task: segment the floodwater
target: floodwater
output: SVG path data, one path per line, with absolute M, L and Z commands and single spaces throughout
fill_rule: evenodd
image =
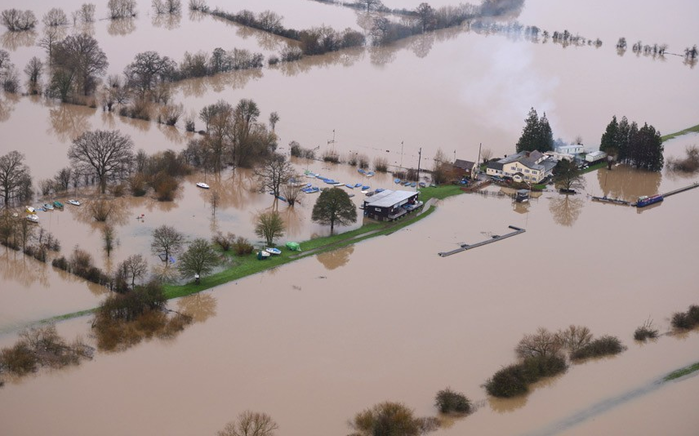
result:
M 697 376 L 646 392 L 645 387 L 674 370 L 699 360 L 699 332 L 665 336 L 643 346 L 632 342 L 633 331 L 649 317 L 662 332 L 669 331 L 671 314 L 698 303 L 696 253 L 699 188 L 668 198 L 658 206 L 641 209 L 592 202 L 588 195 L 605 195 L 633 201 L 639 196 L 664 192 L 699 181 L 699 175 L 648 174 L 620 166 L 587 174 L 584 193 L 567 197 L 546 191 L 526 205 L 516 204 L 490 186 L 491 195 L 464 195 L 442 201 L 435 213 L 409 228 L 330 253 L 325 253 L 170 303 L 171 308 L 192 314 L 196 322 L 174 340 L 145 342 L 123 353 L 97 354 L 95 360 L 65 371 L 43 372 L 0 388 L 0 433 L 9 435 L 54 434 L 214 434 L 245 409 L 270 413 L 284 435 L 347 435 L 346 421 L 355 413 L 383 400 L 403 401 L 421 416 L 435 414 L 433 395 L 448 385 L 480 404 L 477 412 L 434 434 L 691 434 L 699 422 L 689 406 L 697 396 Z M 672 8 L 683 8 L 671 29 L 640 25 L 657 16 L 653 5 L 634 5 L 635 22 L 627 22 L 628 9 L 622 4 L 608 6 L 604 21 L 584 18 L 593 7 L 571 2 L 559 7 L 532 0 L 524 8 L 519 21 L 550 29 L 567 29 L 606 42 L 601 49 L 529 42 L 509 36 L 450 30 L 404 41 L 390 48 L 332 54 L 292 65 L 180 83 L 174 98 L 193 113 L 220 99 L 254 98 L 262 110 L 262 121 L 276 109 L 281 148 L 295 138 L 305 147 L 386 158 L 395 167 L 416 167 L 422 146 L 421 166 L 429 168 L 437 148 L 463 159 L 476 159 L 479 142 L 499 155 L 513 151 L 529 106 L 548 113 L 555 135 L 571 141 L 578 134 L 593 148 L 613 114 L 652 124 L 665 134 L 696 124 L 699 102 L 687 89 L 696 89 L 698 72 L 670 55 L 664 62 L 627 53 L 621 58 L 613 47 L 617 36 L 669 44 L 678 50 L 697 41 L 690 18 L 699 5 L 671 2 Z M 118 246 L 109 259 L 102 252 L 99 226 L 86 217 L 85 207 L 40 214 L 41 225 L 59 238 L 65 255 L 77 244 L 91 252 L 97 264 L 108 270 L 131 254 L 144 253 L 152 266 L 159 262 L 149 251 L 151 229 L 167 223 L 193 237 L 209 237 L 218 230 L 257 240 L 253 230 L 255 213 L 275 206 L 271 195 L 257 192 L 250 171 L 238 170 L 220 176 L 194 175 L 185 179 L 174 203 L 161 203 L 149 198 L 119 200 Z M 120 129 L 148 152 L 184 148 L 189 137 L 180 130 L 126 119 L 89 108 L 48 103 L 40 99 L 3 97 L 0 112 L 0 155 L 17 148 L 25 154 L 35 180 L 47 178 L 69 163 L 65 154 L 72 139 L 89 129 Z M 617 357 L 573 365 L 566 374 L 538 384 L 528 396 L 509 401 L 488 399 L 481 385 L 499 368 L 514 361 L 513 348 L 522 335 L 543 327 L 555 330 L 573 324 L 587 325 L 597 335 L 617 335 L 629 349 Z M 17 326 L 42 318 L 94 307 L 104 291 L 3 248 L 0 264 L 0 347 L 14 342 Z M 93 26 L 116 74 L 141 50 L 154 49 L 179 60 L 185 51 L 216 47 L 218 35 L 230 35 L 230 45 L 262 44 L 257 37 L 245 39 L 230 25 L 208 17 L 193 20 L 184 12 L 179 27 L 158 27 L 142 11 L 130 33 L 110 34 L 107 20 Z M 310 1 L 268 1 L 258 7 L 280 10 L 294 27 L 318 20 L 338 27 L 348 25 L 355 12 Z M 361 176 L 354 168 L 293 159 L 298 171 L 310 170 L 344 182 L 391 188 L 391 175 Z M 310 223 L 311 195 L 292 210 L 277 202 L 288 226 L 287 242 L 329 233 L 327 228 Z M 510 224 L 528 231 L 507 240 L 442 259 L 437 253 L 507 232 Z M 89 316 L 61 323 L 58 330 L 69 337 L 90 335 Z M 666 159 L 699 142 L 698 134 L 666 142 Z M 19 67 L 41 50 L 35 47 L 5 48 Z M 594 413 L 595 406 L 630 392 L 644 392 Z M 214 220 L 208 197 L 214 189 L 222 194 Z M 160 33 L 182 41 L 182 46 L 151 35 Z M 253 2 L 238 2 L 229 9 L 254 8 Z M 202 179 L 213 187 L 207 192 L 194 187 Z M 89 200 L 89 190 L 68 195 Z M 113 411 L 129 417 L 114 424 Z M 149 49 L 135 41 L 154 41 Z M 302 18 L 291 17 L 311 7 Z

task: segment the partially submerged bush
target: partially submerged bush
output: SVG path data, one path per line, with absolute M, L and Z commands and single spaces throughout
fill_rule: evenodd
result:
M 694 323 L 692 319 L 687 313 L 682 312 L 678 312 L 673 315 L 671 322 L 672 326 L 677 329 L 684 330 L 689 330 L 694 327 Z
M 380 172 L 387 172 L 388 168 L 388 162 L 386 158 L 376 158 L 374 161 L 374 165 L 375 171 Z
M 582 326 L 571 325 L 567 329 L 561 330 L 557 334 L 562 346 L 573 352 L 589 344 L 593 336 L 589 328 Z
M 362 155 L 357 156 L 357 158 L 358 164 L 361 169 L 367 169 L 369 166 L 369 158 L 365 155 L 362 154 Z
M 471 402 L 464 394 L 452 391 L 449 387 L 440 391 L 436 394 L 435 405 L 441 413 L 447 414 L 448 413 L 458 413 L 465 414 L 471 412 Z
M 339 163 L 339 154 L 335 151 L 329 150 L 323 153 L 323 162 Z
M 401 403 L 389 402 L 383 402 L 361 412 L 356 414 L 354 418 L 347 424 L 355 431 L 354 435 L 364 436 L 385 435 L 416 436 L 425 434 L 438 428 L 439 424 L 438 420 L 431 418 L 415 418 L 411 409 Z
M 487 393 L 493 396 L 508 398 L 524 394 L 528 392 L 528 385 L 534 383 L 542 378 L 556 375 L 564 372 L 568 369 L 565 358 L 557 353 L 553 355 L 538 355 L 526 358 L 517 364 L 510 365 L 496 372 L 494 376 L 486 382 L 485 386 Z
M 247 239 L 243 237 L 238 237 L 235 242 L 233 247 L 236 254 L 240 256 L 247 255 L 251 254 L 254 250 L 254 246 Z
M 13 374 L 20 376 L 36 371 L 41 366 L 46 366 L 54 368 L 59 368 L 69 365 L 78 365 L 83 358 L 92 358 L 93 349 L 79 339 L 69 345 L 58 334 L 54 325 L 48 325 L 22 331 L 19 335 L 19 341 L 11 347 L 3 349 L 0 353 L 0 367 Z
M 221 232 L 217 232 L 217 234 L 212 238 L 212 242 L 220 247 L 222 251 L 227 252 L 232 248 L 235 243 L 235 235 L 229 231 L 225 236 Z
M 561 339 L 558 335 L 543 328 L 539 328 L 535 334 L 525 335 L 515 349 L 517 355 L 521 358 L 552 355 L 558 353 L 563 346 Z
M 606 335 L 594 340 L 587 345 L 571 353 L 571 360 L 579 360 L 594 357 L 599 357 L 618 354 L 625 350 L 625 348 L 621 343 L 619 339 L 615 337 Z
M 658 330 L 652 326 L 652 320 L 648 319 L 650 320 L 645 321 L 643 325 L 637 328 L 634 333 L 634 339 L 638 341 L 645 341 L 650 338 L 650 339 L 654 339 L 658 337 Z

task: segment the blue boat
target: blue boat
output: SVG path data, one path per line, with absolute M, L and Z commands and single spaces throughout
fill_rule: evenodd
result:
M 394 183 L 396 184 L 400 184 L 401 182 L 401 180 L 397 178 L 395 180 L 394 178 Z
M 376 174 L 372 171 L 370 171 L 366 173 L 366 176 L 368 177 L 372 177 Z
M 323 181 L 327 184 L 334 184 L 338 183 L 338 182 L 332 179 L 324 179 Z
M 384 191 L 386 189 L 382 188 L 377 188 L 375 191 L 375 193 L 379 193 Z
M 361 168 L 360 167 L 357 171 L 361 174 L 365 174 L 365 170 Z
M 414 187 L 413 188 L 417 186 L 416 182 L 412 182 L 411 184 L 410 182 L 410 187 Z
M 418 186 L 419 185 L 422 188 L 426 187 L 426 183 L 424 182 L 419 182 Z
M 353 186 L 356 188 L 358 188 L 362 187 L 362 184 L 361 183 L 357 183 Z
M 661 195 L 655 195 L 650 197 L 646 196 L 639 197 L 638 202 L 637 200 L 636 207 L 640 208 L 648 206 L 655 203 L 662 202 L 665 198 Z
M 284 197 L 280 195 L 276 197 L 278 199 L 282 201 L 287 202 L 287 199 Z
M 368 191 L 370 188 L 370 186 L 368 186 L 364 185 L 363 187 L 362 185 L 362 191 Z
M 306 188 L 302 190 L 304 193 L 309 194 L 317 193 L 321 190 L 319 188 L 314 186 L 315 187 Z
M 345 186 L 350 189 L 354 189 L 354 185 L 350 184 L 346 184 Z
M 410 184 L 410 182 L 409 181 L 405 181 L 404 183 L 403 181 L 403 186 L 409 186 Z

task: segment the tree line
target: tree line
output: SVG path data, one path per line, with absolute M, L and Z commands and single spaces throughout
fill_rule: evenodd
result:
M 614 156 L 618 162 L 630 164 L 635 167 L 652 171 L 659 171 L 663 168 L 664 162 L 663 152 L 664 148 L 660 133 L 653 126 L 646 123 L 640 128 L 635 121 L 630 123 L 625 116 L 619 122 L 614 115 L 601 138 L 600 149 L 609 155 Z

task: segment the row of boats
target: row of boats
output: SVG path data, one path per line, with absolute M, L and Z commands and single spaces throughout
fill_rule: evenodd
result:
M 45 203 L 39 207 L 35 208 L 31 206 L 27 206 L 25 210 L 26 214 L 26 219 L 31 222 L 38 223 L 39 219 L 36 212 L 40 211 L 44 212 L 49 211 L 56 209 L 62 210 L 64 208 L 64 204 L 59 201 L 54 201 L 51 203 Z M 77 200 L 72 199 L 67 201 L 68 204 L 75 206 L 79 206 L 82 204 Z

